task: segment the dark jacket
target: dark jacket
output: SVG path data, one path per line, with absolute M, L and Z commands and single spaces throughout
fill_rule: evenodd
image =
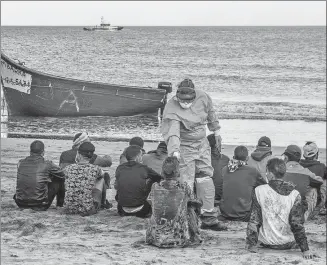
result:
M 75 164 L 76 163 L 75 159 L 77 154 L 77 149 L 72 149 L 62 152 L 62 153 L 60 157 L 59 164 L 61 168 L 65 168 L 67 166 L 71 164 Z M 95 154 L 94 154 L 91 159 L 90 162 L 92 164 L 97 165 L 101 167 L 110 167 L 112 164 L 112 160 L 110 156 L 104 156 L 102 157 Z
M 116 177 L 115 186 L 117 190 L 117 200 L 119 205 L 123 207 L 135 207 L 140 206 L 144 204 L 151 189 L 151 187 L 154 182 L 160 182 L 162 176 L 156 172 L 152 169 L 147 166 L 137 162 L 133 161 L 129 161 L 117 167 L 115 177 Z
M 286 163 L 287 170 L 284 179 L 285 181 L 289 181 L 295 184 L 296 185 L 296 189 L 300 192 L 302 199 L 305 199 L 305 197 L 310 188 L 310 187 L 315 188 L 319 188 L 323 181 L 321 177 L 316 175 L 308 169 L 301 166 L 298 162 L 292 161 Z
M 262 177 L 260 173 L 254 168 L 245 165 L 240 167 L 234 172 L 229 172 L 228 166 L 224 167 L 222 171 L 223 181 L 223 186 L 222 199 L 220 205 L 221 215 L 227 219 L 235 220 L 246 221 L 249 219 L 252 202 L 252 195 L 256 187 L 263 184 L 266 184 L 266 182 Z
M 161 174 L 163 162 L 168 156 L 169 155 L 165 152 L 157 152 L 157 150 L 153 151 L 151 151 L 146 154 L 145 153 L 142 157 L 142 162 L 145 166 L 146 165 L 151 168 L 159 174 Z
M 302 196 L 298 195 L 289 214 L 289 219 L 288 219 L 291 231 L 294 235 L 295 240 L 302 252 L 309 250 L 308 244 L 305 232 L 303 215 L 304 211 L 302 206 L 301 197 Z M 254 192 L 253 197 L 253 202 L 250 219 L 247 228 L 247 236 L 246 241 L 249 246 L 253 246 L 257 245 L 260 228 L 263 224 L 262 209 Z M 271 180 L 268 185 L 276 192 L 281 195 L 288 196 L 295 188 L 295 184 L 281 180 Z M 292 244 L 284 244 L 286 245 L 265 246 L 279 249 L 288 249 L 292 247 Z
M 221 200 L 222 191 L 223 187 L 223 183 L 222 170 L 227 165 L 229 161 L 229 157 L 223 154 L 222 154 L 215 152 L 211 152 L 211 162 L 212 166 L 214 169 L 213 178 L 212 176 L 215 187 L 215 199 L 217 200 Z
M 38 206 L 44 203 L 48 203 L 48 183 L 53 181 L 51 180 L 56 177 L 62 179 L 66 178 L 63 172 L 59 166 L 55 165 L 52 161 L 46 160 L 40 155 L 31 155 L 19 161 L 18 165 L 17 174 L 16 196 L 16 200 L 21 203 L 26 205 L 33 206 Z
M 256 150 L 253 152 L 251 154 L 248 161 L 247 162 L 248 166 L 255 168 L 259 171 L 262 177 L 267 181 L 266 176 L 266 166 L 268 161 L 271 157 L 272 156 L 272 152 L 270 147 L 262 147 L 258 146 Z
M 327 174 L 326 165 L 320 162 L 321 161 L 313 160 L 301 160 L 300 163 L 301 166 L 308 169 L 312 172 L 317 176 L 319 176 L 325 179 L 327 178 Z

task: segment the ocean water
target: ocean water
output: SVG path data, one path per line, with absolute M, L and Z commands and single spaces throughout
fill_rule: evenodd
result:
M 27 67 L 52 74 L 74 78 L 120 84 L 156 87 L 159 81 L 170 81 L 173 85 L 173 95 L 179 82 L 187 77 L 192 79 L 197 89 L 202 89 L 211 95 L 221 121 L 226 143 L 251 143 L 264 134 L 274 138 L 280 146 L 290 142 L 300 144 L 307 140 L 316 140 L 321 146 L 326 144 L 326 27 L 127 27 L 119 32 L 86 32 L 80 27 L 1 27 L 1 50 L 9 57 L 23 61 Z M 97 135 L 129 136 L 138 134 L 148 139 L 160 139 L 157 117 L 145 116 L 117 118 L 103 117 L 67 118 L 48 118 L 10 117 L 4 126 L 8 132 L 40 132 L 58 134 L 72 134 L 82 129 L 86 129 Z

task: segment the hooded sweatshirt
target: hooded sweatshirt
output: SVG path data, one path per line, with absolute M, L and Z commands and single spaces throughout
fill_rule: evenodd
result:
M 248 165 L 249 166 L 257 169 L 260 173 L 263 178 L 267 181 L 268 181 L 266 177 L 266 166 L 269 159 L 271 158 L 272 154 L 271 147 L 267 147 L 257 146 L 257 147 L 254 152 L 252 152 L 247 163 Z
M 253 197 L 253 202 L 251 214 L 247 229 L 247 236 L 246 241 L 249 246 L 255 246 L 259 240 L 261 241 L 263 246 L 276 249 L 290 249 L 297 243 L 302 252 L 309 250 L 304 227 L 303 208 L 301 200 L 301 196 L 293 183 L 282 180 L 271 180 L 268 184 L 260 186 L 255 189 L 255 193 Z

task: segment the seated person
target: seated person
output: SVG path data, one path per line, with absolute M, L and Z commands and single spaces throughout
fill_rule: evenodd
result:
M 303 208 L 300 193 L 295 189 L 295 185 L 291 182 L 285 181 L 284 176 L 286 172 L 286 164 L 282 159 L 276 158 L 271 158 L 267 164 L 267 175 L 270 180 L 268 184 L 262 185 L 256 188 L 254 193 L 253 200 L 252 210 L 249 222 L 247 228 L 247 234 L 246 241 L 247 249 L 252 252 L 257 252 L 256 246 L 259 240 L 261 242 L 261 246 L 269 248 L 284 250 L 299 247 L 305 258 L 311 258 L 314 256 L 309 249 L 304 227 Z
M 152 169 L 140 163 L 142 159 L 142 150 L 140 146 L 132 145 L 126 149 L 126 157 L 128 162 L 122 164 L 117 167 L 115 176 L 116 178 L 115 183 L 115 187 L 117 191 L 116 198 L 118 205 L 117 204 L 118 213 L 122 216 L 127 216 L 132 215 L 143 218 L 148 217 L 151 213 L 151 206 L 146 200 L 151 189 L 152 183 L 161 181 L 161 175 L 156 172 Z
M 61 168 L 64 168 L 69 165 L 77 163 L 76 162 L 77 150 L 81 144 L 87 142 L 91 142 L 87 133 L 83 132 L 84 133 L 77 133 L 74 137 L 72 149 L 62 152 L 62 153 L 59 160 L 59 164 Z M 112 161 L 111 157 L 107 155 L 103 156 L 99 156 L 95 154 L 94 153 L 92 157 L 89 161 L 90 164 L 99 165 L 97 166 L 104 167 L 109 167 L 112 165 Z M 101 190 L 103 190 L 101 205 L 101 208 L 109 208 L 113 206 L 106 200 L 106 189 L 109 189 L 110 185 L 110 178 L 109 173 L 105 172 L 104 175 L 105 184 L 105 188 Z
M 214 170 L 213 176 L 213 180 L 215 187 L 215 198 L 216 202 L 221 200 L 222 190 L 222 185 L 223 181 L 222 174 L 222 169 L 226 166 L 227 166 L 229 161 L 229 157 L 221 153 L 216 143 L 216 139 L 214 134 L 211 134 L 207 136 L 211 149 L 211 163 Z
M 237 146 L 234 151 L 234 157 L 229 162 L 227 166 L 223 168 L 222 172 L 223 178 L 223 182 L 222 199 L 220 203 L 221 217 L 219 218 L 237 221 L 243 221 L 247 222 L 249 219 L 251 211 L 252 199 L 253 190 L 258 186 L 266 183 L 257 169 L 248 166 L 246 162 L 248 158 L 248 149 L 244 146 Z
M 272 156 L 271 145 L 271 141 L 269 137 L 264 136 L 259 139 L 259 140 L 255 150 L 251 154 L 247 162 L 248 166 L 256 168 L 260 173 L 263 178 L 264 178 L 267 183 L 269 179 L 266 179 L 266 166 L 267 162 Z
M 304 217 L 306 221 L 310 215 L 316 207 L 318 196 L 318 190 L 323 183 L 323 179 L 319 176 L 317 176 L 312 172 L 308 169 L 303 167 L 299 164 L 301 158 L 302 152 L 299 146 L 293 145 L 289 145 L 283 153 L 286 165 L 286 172 L 284 180 L 294 183 L 302 198 L 303 203 L 306 210 L 304 214 Z
M 135 145 L 140 147 L 142 151 L 142 155 L 143 155 L 145 154 L 145 150 L 143 149 L 144 145 L 144 142 L 142 138 L 140 137 L 134 137 L 132 138 L 131 138 L 129 142 L 129 146 L 134 145 Z M 126 153 L 126 151 L 128 147 L 126 147 L 120 157 L 120 163 L 119 163 L 120 165 L 127 162 Z
M 95 149 L 94 145 L 89 142 L 84 142 L 79 146 L 76 160 L 76 164 L 72 164 L 65 167 L 64 170 L 66 177 L 66 195 L 64 207 L 67 213 L 79 214 L 83 216 L 94 214 L 100 209 L 102 194 L 104 186 L 103 172 L 101 168 L 98 166 L 90 164 L 90 160 L 93 156 Z
M 74 164 L 77 162 L 75 161 L 76 157 L 78 148 L 82 143 L 87 142 L 91 142 L 87 133 L 83 132 L 84 133 L 77 133 L 74 137 L 72 149 L 62 152 L 62 153 L 59 160 L 59 164 L 61 168 L 63 168 L 70 164 Z M 95 154 L 94 154 L 90 161 L 91 164 L 94 164 L 103 167 L 109 167 L 112 165 L 112 161 L 111 157 L 107 155 L 102 157 Z
M 167 151 L 167 147 L 166 143 L 162 141 L 163 142 L 160 142 L 156 150 L 152 151 L 150 151 L 146 154 L 144 154 L 142 158 L 142 162 L 145 166 L 146 165 L 154 170 L 159 174 L 161 174 L 162 166 L 163 162 L 167 157 L 168 156 Z
M 320 187 L 318 191 L 317 211 L 313 211 L 318 213 L 319 210 L 321 215 L 322 214 L 326 215 L 326 184 L 327 174 L 326 165 L 322 163 L 318 160 L 319 154 L 319 150 L 317 145 L 313 142 L 308 142 L 304 145 L 303 150 L 303 155 L 304 159 L 300 161 L 300 165 L 308 169 L 312 172 L 317 176 L 319 176 L 323 178 L 323 183 Z M 314 214 L 312 214 L 311 217 L 314 217 Z
M 179 163 L 177 157 L 167 157 L 164 162 L 162 168 L 162 173 L 164 180 L 158 184 L 154 182 L 148 199 L 152 207 L 152 215 L 149 221 L 146 233 L 146 243 L 154 245 L 161 248 L 176 247 L 185 247 L 191 245 L 200 244 L 202 241 L 199 230 L 199 219 L 198 214 L 202 205 L 200 201 L 196 200 L 193 192 L 187 184 L 179 182 L 180 173 L 179 172 Z
M 21 208 L 30 208 L 36 210 L 47 210 L 50 206 L 57 195 L 57 206 L 62 207 L 64 203 L 65 188 L 64 183 L 65 177 L 64 173 L 59 166 L 56 165 L 51 161 L 43 159 L 45 150 L 43 141 L 36 140 L 31 143 L 30 148 L 30 155 L 24 159 L 20 160 L 18 164 L 17 175 L 16 194 L 14 195 L 14 199 L 17 205 Z

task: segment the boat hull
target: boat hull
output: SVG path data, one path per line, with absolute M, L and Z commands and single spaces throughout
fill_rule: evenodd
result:
M 8 111 L 8 115 L 13 116 L 111 116 L 115 117 L 120 116 L 129 116 L 148 113 L 156 113 L 159 109 L 164 107 L 166 100 L 166 91 L 161 89 L 153 88 L 126 86 L 85 81 L 55 76 L 35 71 L 28 68 L 13 61 L 1 53 L 1 80 Z

